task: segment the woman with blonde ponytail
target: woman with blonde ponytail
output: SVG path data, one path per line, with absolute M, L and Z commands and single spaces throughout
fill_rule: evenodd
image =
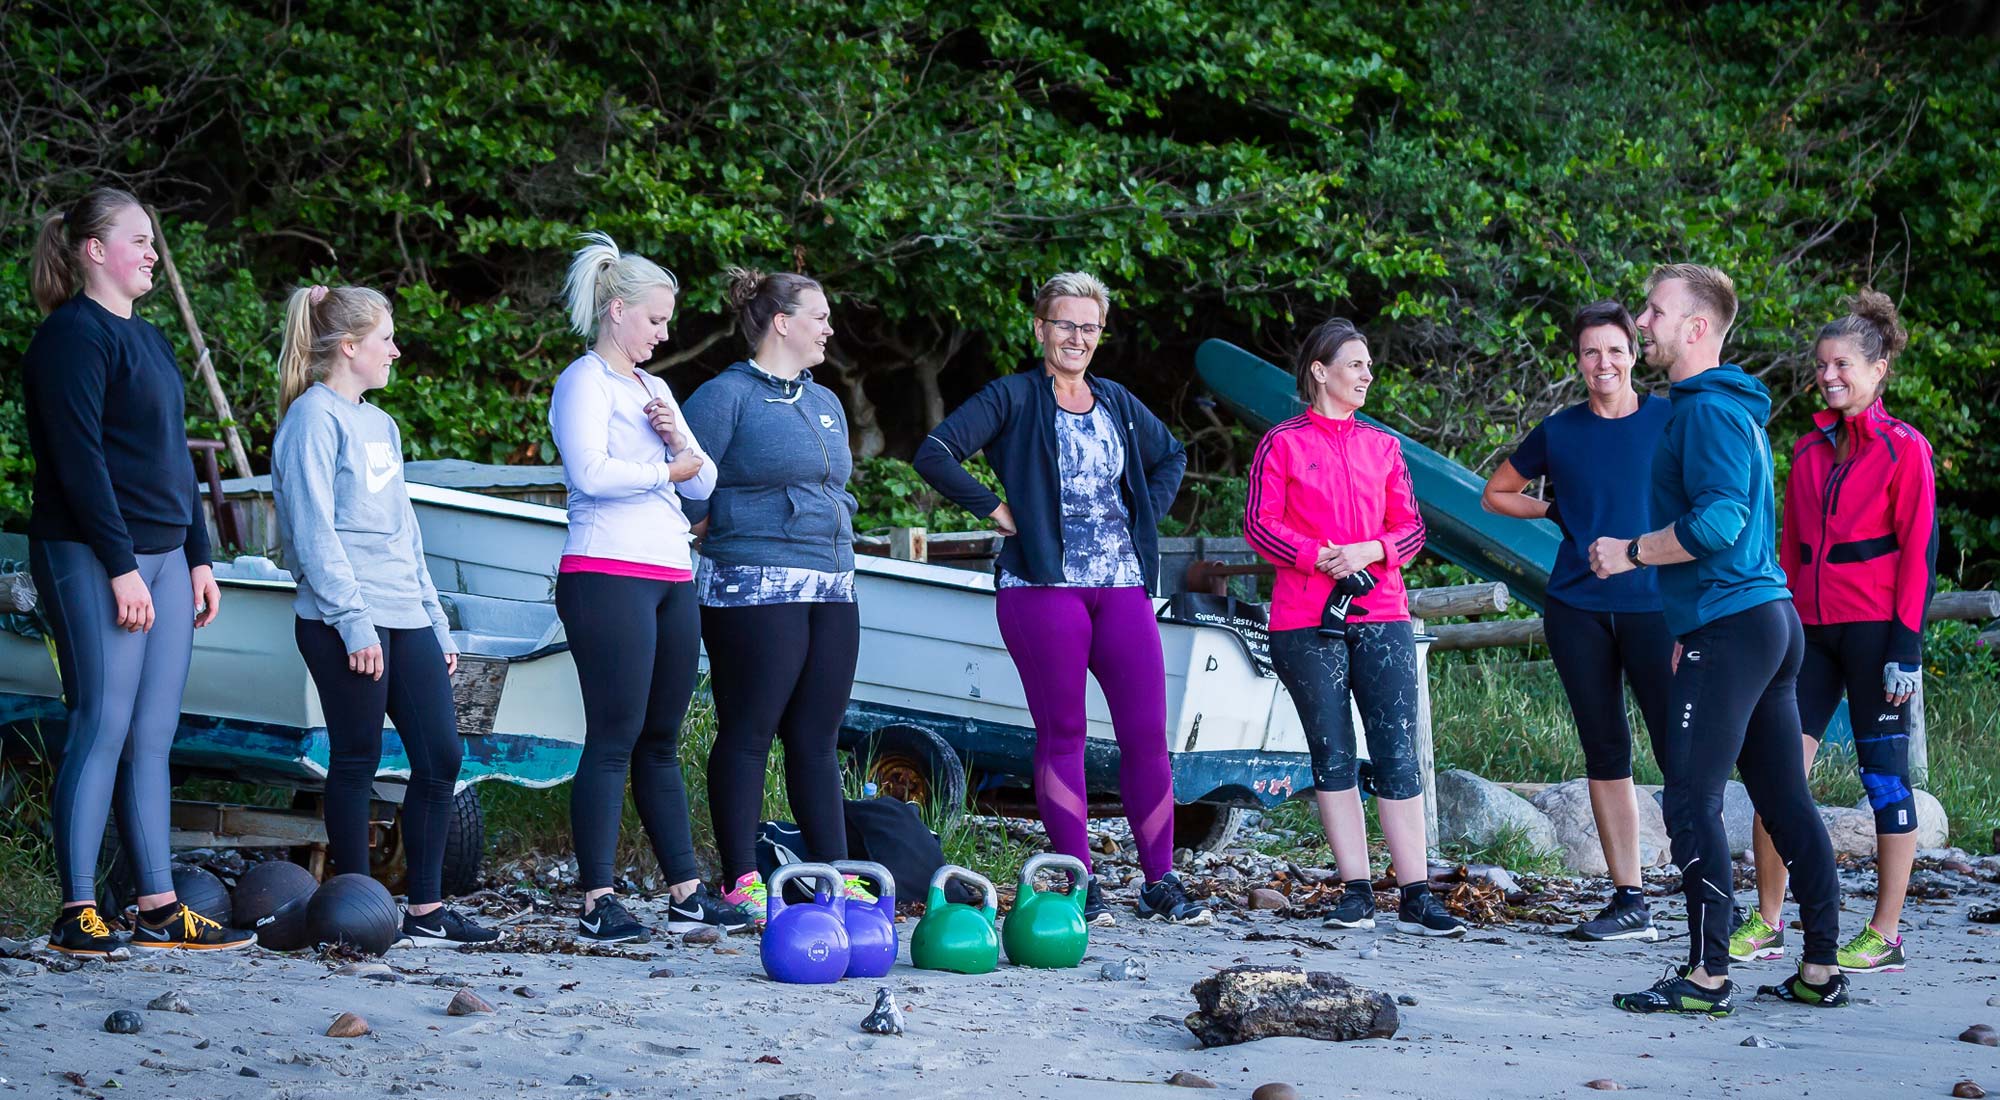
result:
M 49 619 L 69 714 L 67 740 L 53 798 L 52 815 L 64 904 L 49 937 L 51 950 L 100 957 L 121 946 L 96 906 L 95 875 L 106 819 L 115 799 L 124 843 L 139 883 L 139 918 L 129 941 L 133 948 L 223 949 L 247 946 L 251 934 L 225 928 L 178 903 L 170 875 L 168 756 L 178 724 L 194 629 L 215 620 L 220 603 L 192 463 L 186 460 L 185 397 L 181 375 L 166 337 L 134 312 L 136 300 L 152 289 L 154 227 L 145 208 L 127 192 L 99 187 L 43 222 L 31 264 L 31 290 L 45 317 L 24 356 L 24 382 L 29 441 L 36 466 L 29 526 L 31 571 Z
M 585 709 L 585 745 L 571 788 L 571 820 L 583 896 L 577 938 L 599 943 L 646 942 L 651 934 L 615 894 L 614 862 L 628 776 L 641 821 L 670 890 L 666 928 L 677 933 L 708 926 L 734 932 L 747 923 L 700 881 L 678 751 L 681 725 L 693 694 L 700 637 L 691 569 L 690 526 L 682 501 L 707 498 L 717 474 L 667 386 L 641 368 L 667 338 L 679 287 L 674 275 L 644 257 L 625 254 L 603 233 L 588 233 L 570 263 L 565 291 L 570 326 L 593 345 L 565 369 L 556 383 L 549 416 L 568 486 L 568 532 L 556 585 L 556 603 L 572 649 Z
M 366 874 L 369 869 L 369 805 L 382 753 L 383 719 L 391 719 L 412 766 L 400 816 L 410 873 L 403 936 L 419 946 L 490 942 L 498 936 L 442 904 L 442 863 L 462 755 L 450 683 L 457 652 L 425 562 L 419 528 L 403 482 L 400 432 L 395 420 L 364 397 L 387 384 L 398 350 L 389 300 L 372 288 L 312 286 L 294 291 L 287 303 L 280 364 L 282 420 L 273 443 L 273 494 L 286 564 L 297 582 L 295 640 L 317 688 L 331 744 L 322 805 L 335 871 Z

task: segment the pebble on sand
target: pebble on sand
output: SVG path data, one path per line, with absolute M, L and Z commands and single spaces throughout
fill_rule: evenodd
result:
M 493 1006 L 469 990 L 460 990 L 454 996 L 445 1011 L 448 1016 L 463 1016 L 483 1013 L 490 1014 L 496 1011 Z
M 351 1012 L 343 1012 L 334 1019 L 325 1032 L 326 1036 L 340 1038 L 353 1038 L 369 1034 L 372 1029 L 367 1020 L 358 1014 Z
M 650 972 L 648 976 L 650 978 L 657 979 L 670 978 L 674 977 L 674 971 L 669 968 L 659 968 Z
M 129 1010 L 117 1010 L 108 1015 L 103 1024 L 103 1029 L 107 1032 L 117 1034 L 137 1034 L 143 1029 L 143 1021 L 139 1013 Z
M 158 996 L 147 1004 L 147 1009 L 153 1011 L 175 1012 L 194 1015 L 194 1011 L 185 996 L 180 991 L 169 991 Z
M 1195 1074 L 1185 1071 L 1178 1071 L 1168 1078 L 1166 1084 L 1179 1087 L 1201 1089 L 1214 1089 L 1218 1087 L 1214 1082 Z
M 2000 1036 L 1991 1025 L 1983 1024 L 1976 1024 L 1967 1028 L 1957 1036 L 1958 1040 L 1963 1042 L 1991 1047 L 2000 1046 Z
M 1783 1044 L 1770 1039 L 1762 1035 L 1754 1034 L 1743 1039 L 1739 1046 L 1765 1049 L 1786 1049 Z
M 1979 1100 L 1987 1095 L 1985 1090 L 1975 1082 L 1969 1079 L 1962 1079 L 1954 1084 L 1950 1096 L 1972 1100 Z
M 1289 1083 L 1271 1082 L 1259 1086 L 1252 1092 L 1252 1100 L 1298 1100 L 1298 1091 Z
M 578 1073 L 573 1075 L 563 1083 L 567 1086 L 578 1086 L 587 1087 L 594 1086 L 596 1082 L 593 1075 L 585 1073 Z
M 1147 966 L 1141 959 L 1127 959 L 1120 961 L 1103 963 L 1100 967 L 1100 979 L 1108 981 L 1143 981 L 1147 979 Z
M 1623 1091 L 1626 1087 L 1617 1081 L 1609 1079 L 1594 1079 L 1585 1083 L 1585 1087 L 1596 1090 L 1605 1091 Z
M 1288 897 L 1278 891 L 1260 886 L 1249 891 L 1248 900 L 1248 907 L 1253 910 L 1285 910 L 1290 904 Z
M 722 938 L 722 933 L 716 928 L 705 927 L 689 931 L 683 937 L 683 943 L 690 945 L 702 945 L 718 943 Z
M 881 1035 L 903 1035 L 905 1030 L 905 1021 L 891 989 L 887 987 L 879 987 L 872 1010 L 859 1026 L 863 1032 Z

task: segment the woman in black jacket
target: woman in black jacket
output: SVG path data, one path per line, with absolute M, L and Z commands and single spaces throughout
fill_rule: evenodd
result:
M 945 496 L 977 515 L 988 516 L 1006 540 L 998 561 L 996 612 L 1001 633 L 1020 674 L 1037 731 L 1033 780 L 1037 804 L 1053 848 L 1090 864 L 1084 755 L 1087 728 L 1085 671 L 1096 676 L 1105 697 L 1119 749 L 1120 790 L 1146 880 L 1137 905 L 1143 917 L 1180 923 L 1208 923 L 1209 909 L 1191 901 L 1172 869 L 1173 782 L 1167 749 L 1164 663 L 1150 594 L 1158 573 L 1157 523 L 1177 492 L 1187 457 L 1166 426 L 1122 386 L 1087 375 L 1108 316 L 1109 295 L 1102 283 L 1088 274 L 1064 273 L 1045 282 L 1035 300 L 1034 331 L 1043 351 L 1041 369 L 995 379 L 946 419 L 925 441 L 914 460 L 919 473 Z M 961 464 L 982 449 L 1001 480 L 1007 500 L 980 485 Z M 1093 923 L 1112 922 L 1095 877 L 1088 884 L 1086 916 Z

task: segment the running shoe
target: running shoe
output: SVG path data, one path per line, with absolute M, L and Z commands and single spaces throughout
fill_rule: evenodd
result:
M 873 905 L 879 900 L 878 896 L 865 885 L 860 877 L 855 875 L 845 875 L 842 893 L 845 899 L 867 905 Z
M 122 946 L 93 904 L 63 910 L 51 929 L 48 946 L 51 950 L 69 955 L 103 957 Z
M 1139 914 L 1147 919 L 1185 925 L 1207 925 L 1212 923 L 1213 915 L 1208 907 L 1190 899 L 1177 873 L 1169 871 L 1158 881 L 1142 887 L 1136 905 Z
M 1429 937 L 1461 937 L 1466 931 L 1465 923 L 1451 915 L 1441 900 L 1428 889 L 1405 898 L 1400 902 L 1395 927 L 1396 931 L 1406 934 Z
M 1087 926 L 1109 927 L 1116 925 L 1116 919 L 1104 896 L 1103 890 L 1098 877 L 1093 874 L 1088 879 L 1083 913 Z
M 255 942 L 255 932 L 229 928 L 188 908 L 185 904 L 179 904 L 177 912 L 158 925 L 140 919 L 135 921 L 129 942 L 132 947 L 156 950 L 232 950 L 248 947 Z
M 1643 904 L 1621 906 L 1614 900 L 1592 919 L 1580 924 L 1570 932 L 1570 938 L 1589 942 L 1632 941 L 1655 942 L 1663 936 L 1651 919 L 1649 907 Z
M 1844 1007 L 1849 1001 L 1849 981 L 1844 973 L 1837 971 L 1827 982 L 1818 985 L 1805 981 L 1802 972 L 1794 974 L 1783 983 L 1759 987 L 1759 994 L 1774 996 L 1786 1001 L 1822 1008 Z
M 1736 962 L 1766 961 L 1782 958 L 1785 954 L 1784 936 L 1785 922 L 1781 919 L 1775 928 L 1768 924 L 1754 908 L 1732 934 L 1729 943 L 1729 956 Z
M 406 914 L 402 926 L 402 937 L 411 946 L 451 946 L 494 942 L 500 938 L 500 932 L 480 926 L 449 907 L 442 907 L 421 915 Z
M 1615 1006 L 1626 1011 L 1645 1014 L 1667 1012 L 1722 1018 L 1733 1014 L 1733 983 L 1725 979 L 1718 989 L 1706 989 L 1687 978 L 1688 967 L 1680 965 L 1646 990 L 1615 995 L 1612 1002 Z
M 742 908 L 728 902 L 713 892 L 705 882 L 696 886 L 694 892 L 682 901 L 670 901 L 667 910 L 667 931 L 674 934 L 682 934 L 706 927 L 715 928 L 727 934 L 748 931 L 752 923 Z
M 640 943 L 650 942 L 650 931 L 638 921 L 614 894 L 606 894 L 598 897 L 587 913 L 579 915 L 578 938 L 599 944 Z
M 730 890 L 723 895 L 723 900 L 729 904 L 737 907 L 748 921 L 748 930 L 761 931 L 765 925 L 767 914 L 767 890 L 758 873 L 753 871 L 741 876 Z
M 1322 923 L 1324 928 L 1366 930 L 1376 928 L 1374 896 L 1371 891 L 1347 890 Z
M 1864 926 L 1863 931 L 1837 952 L 1837 963 L 1843 972 L 1903 972 L 1907 966 L 1901 936 L 1890 942 L 1871 926 Z

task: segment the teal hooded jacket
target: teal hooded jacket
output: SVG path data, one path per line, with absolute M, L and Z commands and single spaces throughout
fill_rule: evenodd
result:
M 1679 638 L 1713 621 L 1768 602 L 1792 598 L 1776 553 L 1777 527 L 1772 455 L 1765 427 L 1772 406 L 1767 388 L 1734 364 L 1726 364 L 1670 386 L 1672 412 L 1652 466 L 1651 508 L 1654 530 L 1671 524 L 1681 545 L 1695 560 L 1660 567 L 1659 584 L 1668 628 Z

